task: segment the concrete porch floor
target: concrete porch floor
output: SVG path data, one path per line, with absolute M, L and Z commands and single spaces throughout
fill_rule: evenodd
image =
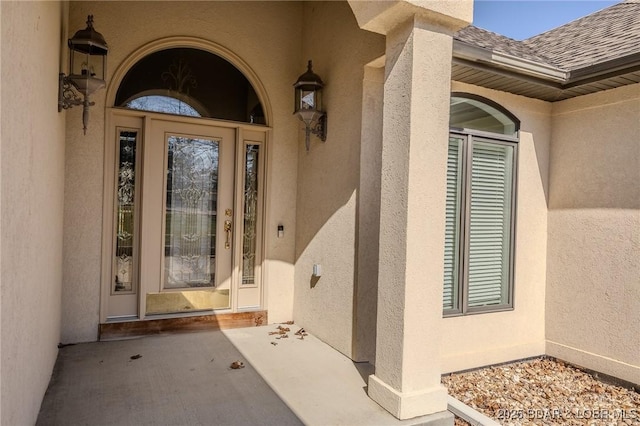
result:
M 291 324 L 289 338 L 277 339 L 268 333 L 276 329 L 275 325 L 218 331 L 163 335 L 127 340 L 81 344 L 61 348 L 49 388 L 44 398 L 37 425 L 258 425 L 373 425 L 452 424 L 450 414 L 422 417 L 404 421 L 397 420 L 366 395 L 367 376 L 373 372 L 371 364 L 356 364 L 310 334 L 301 340 L 293 333 L 300 328 Z M 233 361 L 244 361 L 245 368 L 234 370 L 229 367 Z

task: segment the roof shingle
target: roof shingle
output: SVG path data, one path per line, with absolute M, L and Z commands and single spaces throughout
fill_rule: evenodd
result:
M 474 26 L 470 26 L 459 31 L 454 35 L 455 39 L 474 46 L 555 67 L 561 70 L 570 71 L 605 62 L 622 57 L 640 53 L 640 0 L 627 0 L 615 5 L 523 41 L 518 41 Z
M 549 60 L 540 55 L 532 48 L 521 42 L 496 33 L 473 26 L 469 26 L 455 33 L 454 38 L 465 43 L 497 52 L 537 62 L 551 64 Z
M 640 53 L 640 0 L 629 0 L 620 3 L 523 41 L 522 43 L 540 55 L 549 59 L 555 65 L 568 70 L 573 70 L 604 62 L 635 53 Z

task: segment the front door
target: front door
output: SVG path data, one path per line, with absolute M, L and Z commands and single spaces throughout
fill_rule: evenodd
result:
M 146 315 L 229 308 L 232 270 L 234 162 L 235 154 L 235 129 L 159 120 L 152 120 L 149 146 L 144 148 L 144 156 L 141 233 L 140 282 Z
M 111 115 L 114 145 L 107 146 L 106 164 L 115 164 L 105 168 L 105 233 L 103 287 L 103 321 L 154 318 L 170 315 L 198 312 L 253 310 L 261 308 L 261 205 L 263 156 L 261 152 L 265 139 L 265 131 L 249 125 L 230 125 L 226 123 L 148 113 L 136 114 L 114 110 Z

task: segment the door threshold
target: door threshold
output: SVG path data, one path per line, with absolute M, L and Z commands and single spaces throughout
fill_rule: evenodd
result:
M 117 322 L 99 324 L 99 341 L 121 340 L 152 335 L 186 332 L 210 331 L 257 326 L 267 324 L 267 310 L 258 311 L 205 315 L 171 318 L 144 320 Z

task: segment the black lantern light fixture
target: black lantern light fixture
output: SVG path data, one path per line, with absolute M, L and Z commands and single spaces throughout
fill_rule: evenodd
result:
M 319 76 L 312 71 L 312 61 L 309 59 L 307 71 L 299 77 L 294 85 L 295 91 L 295 106 L 294 112 L 305 125 L 305 146 L 307 151 L 309 151 L 310 145 L 310 134 L 312 133 L 319 137 L 322 141 L 326 141 L 326 127 L 327 115 L 322 109 L 322 89 L 324 84 Z
M 83 130 L 86 135 L 88 122 L 89 107 L 96 103 L 89 100 L 89 96 L 106 85 L 105 79 L 106 67 L 106 58 L 108 50 L 107 44 L 103 36 L 93 28 L 93 15 L 89 15 L 86 22 L 87 28 L 76 32 L 74 36 L 68 40 L 69 54 L 69 76 L 61 72 L 59 76 L 58 112 L 79 105 L 83 105 Z

